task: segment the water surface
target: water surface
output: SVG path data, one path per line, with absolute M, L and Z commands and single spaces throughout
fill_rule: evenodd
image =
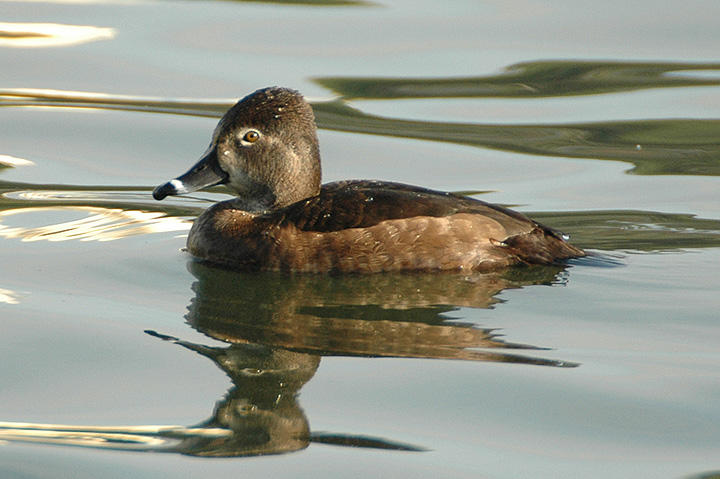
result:
M 716 3 L 628 2 L 581 5 L 549 0 L 511 5 L 455 1 L 442 4 L 409 2 L 3 2 L 0 36 L 0 220 L 0 365 L 0 475 L 7 478 L 261 476 L 270 477 L 594 477 L 701 478 L 720 472 L 720 365 L 717 282 L 720 259 L 720 191 L 718 9 Z M 513 207 L 566 233 L 593 256 L 559 267 L 521 269 L 481 275 L 382 275 L 371 277 L 250 275 L 212 269 L 195 262 L 182 251 L 193 217 L 230 193 L 224 187 L 155 203 L 151 188 L 186 170 L 205 149 L 217 119 L 239 97 L 268 84 L 298 88 L 310 98 L 319 122 L 325 179 L 376 178 L 456 191 Z

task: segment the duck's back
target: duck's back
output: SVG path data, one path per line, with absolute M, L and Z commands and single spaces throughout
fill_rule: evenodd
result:
M 469 198 L 402 184 L 372 181 L 345 181 L 324 185 L 318 195 L 269 213 L 253 214 L 238 209 L 238 201 L 231 200 L 214 205 L 196 220 L 188 239 L 188 248 L 194 255 L 213 262 L 244 269 L 263 269 L 305 272 L 340 272 L 373 273 L 387 271 L 492 270 L 518 264 L 547 264 L 585 254 L 565 241 L 559 234 L 514 211 Z

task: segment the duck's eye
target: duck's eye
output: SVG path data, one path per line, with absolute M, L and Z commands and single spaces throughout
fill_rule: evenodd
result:
M 257 141 L 260 137 L 260 135 L 257 131 L 253 130 L 249 130 L 251 131 L 246 132 L 243 137 L 242 140 L 248 143 L 253 143 Z

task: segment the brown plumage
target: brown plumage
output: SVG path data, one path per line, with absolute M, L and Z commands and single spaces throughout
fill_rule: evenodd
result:
M 312 110 L 299 93 L 282 88 L 269 88 L 253 93 L 229 110 L 218 125 L 207 153 L 188 173 L 157 188 L 154 193 L 156 199 L 224 182 L 238 193 L 237 198 L 215 204 L 195 221 L 188 238 L 188 249 L 192 254 L 208 261 L 242 269 L 263 269 L 302 272 L 372 273 L 387 271 L 490 270 L 521 264 L 547 264 L 584 255 L 583 251 L 566 242 L 560 234 L 514 211 L 473 199 L 397 183 L 361 180 L 336 182 L 320 186 L 320 158 Z

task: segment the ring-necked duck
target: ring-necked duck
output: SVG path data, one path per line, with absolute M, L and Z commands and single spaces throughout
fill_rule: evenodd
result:
M 314 115 L 311 107 L 299 93 L 289 89 L 273 87 L 256 91 L 240 101 L 225 114 L 214 131 L 211 144 L 199 162 L 183 175 L 157 187 L 153 193 L 154 199 L 191 192 L 211 185 L 225 184 L 237 193 L 238 197 L 212 205 L 195 220 L 187 241 L 188 250 L 198 258 L 236 268 L 280 270 L 302 272 L 374 273 L 386 271 L 491 270 L 519 264 L 547 264 L 584 255 L 583 251 L 566 242 L 561 234 L 511 210 L 470 198 L 397 183 L 361 180 L 335 182 L 321 186 L 321 165 Z

